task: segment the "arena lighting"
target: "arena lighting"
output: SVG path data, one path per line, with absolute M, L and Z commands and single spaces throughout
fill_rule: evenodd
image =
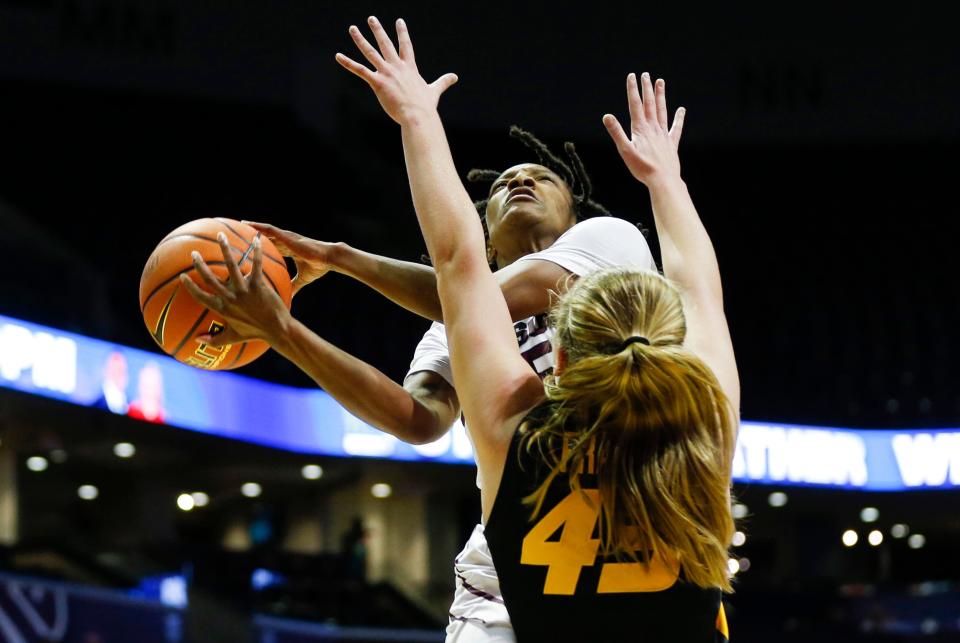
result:
M 163 424 L 313 456 L 372 457 L 403 461 L 428 461 L 473 465 L 473 452 L 461 422 L 439 440 L 427 445 L 408 445 L 361 422 L 323 391 L 276 385 L 233 373 L 203 371 L 180 363 L 160 353 L 138 350 L 6 317 L 0 316 L 0 387 L 126 415 L 140 394 L 137 388 L 140 373 L 148 368 L 162 384 Z M 781 489 L 796 485 L 880 491 L 941 488 L 960 489 L 960 429 L 859 430 L 751 421 L 742 421 L 734 454 L 732 475 L 737 482 L 773 485 Z M 113 380 L 108 364 L 119 364 L 129 376 Z
M 190 495 L 196 507 L 206 507 L 209 503 L 209 495 L 203 492 L 192 492 Z
M 183 511 L 190 511 L 195 507 L 195 502 L 191 494 L 183 493 L 178 496 L 177 501 L 177 506 Z
M 313 464 L 307 464 L 301 469 L 301 473 L 304 478 L 310 480 L 316 480 L 320 478 L 323 473 L 323 469 L 319 465 Z
M 883 535 L 881 531 L 877 530 L 872 530 L 868 535 L 868 542 L 870 545 L 875 547 L 880 545 L 883 541 Z
M 732 545 L 736 547 L 742 546 L 746 541 L 746 537 L 743 531 L 736 531 L 732 539 Z
M 26 465 L 29 470 L 36 472 L 41 472 L 46 470 L 49 466 L 46 458 L 39 456 L 34 456 L 27 459 Z
M 879 517 L 879 510 L 874 507 L 864 507 L 860 513 L 860 518 L 862 522 L 867 523 L 872 523 L 876 521 Z
M 909 527 L 905 524 L 899 523 L 893 525 L 890 530 L 891 536 L 896 539 L 901 539 L 905 537 L 909 534 Z
M 769 495 L 768 502 L 772 508 L 773 507 L 777 508 L 785 506 L 787 504 L 788 500 L 787 494 L 782 492 L 774 492 Z
M 728 571 L 730 575 L 734 575 L 740 571 L 740 564 L 736 559 L 730 558 L 728 561 Z
M 93 500 L 97 498 L 99 494 L 99 490 L 96 486 L 87 484 L 89 485 L 83 485 L 79 487 L 77 492 L 79 497 L 84 500 Z
M 174 575 L 162 579 L 160 582 L 160 601 L 165 605 L 181 609 L 187 607 L 188 603 L 188 592 L 186 578 L 181 575 Z
M 847 547 L 852 547 L 856 545 L 859 539 L 857 532 L 851 529 L 844 532 L 842 536 L 842 543 Z
M 389 484 L 385 483 L 375 483 L 371 488 L 371 494 L 376 498 L 382 499 L 388 497 L 392 495 L 392 488 Z
M 737 503 L 733 505 L 732 510 L 733 517 L 736 519 L 743 519 L 748 515 L 749 511 L 747 505 L 741 503 Z
M 924 535 L 916 533 L 908 537 L 908 546 L 913 549 L 919 549 L 925 546 L 926 539 Z
M 114 445 L 113 451 L 116 456 L 120 458 L 129 458 L 136 454 L 136 449 L 134 445 L 128 442 L 121 442 Z
M 241 487 L 241 493 L 246 497 L 250 498 L 254 498 L 260 496 L 262 492 L 262 488 L 261 485 L 255 482 L 246 482 Z
M 751 566 L 751 561 L 747 558 L 740 558 L 738 562 L 740 572 L 745 572 L 749 570 Z

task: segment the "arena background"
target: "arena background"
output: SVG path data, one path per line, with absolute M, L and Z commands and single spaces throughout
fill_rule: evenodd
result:
M 374 12 L 386 22 L 402 15 L 410 26 L 421 70 L 429 79 L 454 70 L 461 80 L 440 103 L 458 168 L 503 168 L 529 158 L 506 130 L 516 122 L 554 145 L 574 140 L 594 181 L 596 197 L 618 216 L 653 227 L 646 191 L 629 177 L 599 121 L 604 112 L 625 116 L 623 79 L 630 70 L 667 78 L 669 101 L 689 108 L 681 152 L 685 178 L 716 246 L 743 388 L 743 418 L 761 423 L 867 430 L 928 429 L 939 463 L 916 462 L 926 477 L 918 489 L 878 492 L 785 480 L 738 483 L 736 492 L 746 509 L 736 593 L 728 598 L 733 641 L 960 640 L 960 521 L 960 408 L 955 188 L 960 56 L 947 19 L 917 4 L 886 14 L 864 9 L 789 5 L 748 12 L 727 7 L 518 4 L 246 2 L 131 0 L 0 0 L 0 257 L 0 328 L 33 324 L 157 354 L 136 305 L 140 270 L 157 241 L 182 222 L 210 215 L 268 221 L 313 237 L 415 261 L 425 252 L 409 199 L 398 129 L 382 112 L 368 88 L 333 62 L 334 52 L 353 53 L 345 28 Z M 470 465 L 312 454 L 130 419 L 23 384 L 36 378 L 15 342 L 0 345 L 0 639 L 14 641 L 221 641 L 440 640 L 452 589 L 451 562 L 480 512 Z M 293 311 L 320 335 L 400 380 L 426 323 L 344 277 L 329 275 L 297 296 Z M 240 374 L 292 387 L 312 388 L 312 381 L 277 355 L 269 353 Z M 203 490 L 210 503 L 183 512 L 178 496 Z M 265 404 L 249 430 L 270 432 L 271 407 Z M 117 457 L 115 443 L 135 444 L 134 457 Z M 859 533 L 856 545 L 845 547 L 840 538 L 848 528 Z M 319 480 L 302 476 L 306 464 L 323 467 Z M 370 494 L 377 482 L 391 485 L 389 498 Z M 79 498 L 80 485 L 96 486 L 96 499 Z M 248 481 L 260 484 L 260 496 L 243 495 Z M 873 529 L 884 537 L 876 547 L 867 542 Z

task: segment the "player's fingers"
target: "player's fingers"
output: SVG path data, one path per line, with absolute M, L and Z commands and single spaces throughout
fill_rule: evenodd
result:
M 245 340 L 240 335 L 229 327 L 225 327 L 219 332 L 209 332 L 201 334 L 195 338 L 197 342 L 219 348 L 236 343 L 240 342 Z
M 351 37 L 360 51 L 369 62 L 378 70 L 383 66 L 385 61 L 377 50 L 364 36 L 357 26 L 352 25 L 349 29 L 349 33 Z
M 398 38 L 400 58 L 415 64 L 415 59 L 414 50 L 407 26 L 403 19 L 396 20 L 396 26 Z
M 281 229 L 271 224 L 246 220 L 242 220 L 241 223 L 249 226 L 271 238 L 277 236 L 285 235 L 284 236 L 291 234 L 288 230 Z
M 218 232 L 217 239 L 219 244 L 227 267 L 231 282 L 237 286 L 241 286 L 243 282 L 243 276 L 236 261 L 234 260 L 232 251 L 228 242 L 226 236 L 223 232 Z
M 630 141 L 617 118 L 611 114 L 607 114 L 603 116 L 603 123 L 617 148 L 622 154 L 623 150 L 630 146 Z
M 631 123 L 631 131 L 635 133 L 641 133 L 644 128 L 643 105 L 638 86 L 636 75 L 634 72 L 627 75 L 627 95 L 629 111 Z
M 255 222 L 243 221 L 249 225 L 271 241 L 281 254 L 288 257 L 296 257 L 300 255 L 290 247 L 302 239 L 295 233 L 267 224 Z
M 655 86 L 656 112 L 658 124 L 665 133 L 669 129 L 668 114 L 665 95 L 665 81 L 662 79 L 657 79 Z
M 214 292 L 218 297 L 225 298 L 230 296 L 229 292 L 217 276 L 212 272 L 207 264 L 202 258 L 199 252 L 193 251 L 191 255 L 195 268 L 203 280 Z
M 222 306 L 222 302 L 219 297 L 214 296 L 200 288 L 187 274 L 181 274 L 180 279 L 181 283 L 188 293 L 197 301 L 206 307 L 219 312 Z
M 301 278 L 301 274 L 298 272 L 291 280 L 292 291 L 292 295 L 296 295 L 303 287 L 307 286 L 311 282 L 306 282 Z
M 677 109 L 675 114 L 672 127 L 670 131 L 670 136 L 675 146 L 678 146 L 682 135 L 686 110 L 683 106 Z
M 335 56 L 336 61 L 343 67 L 368 83 L 372 85 L 375 77 L 375 72 L 365 66 L 338 52 Z
M 653 86 L 648 72 L 644 72 L 641 76 L 640 82 L 642 97 L 644 108 L 644 115 L 647 123 L 652 123 L 656 122 L 656 104 Z
M 253 242 L 253 256 L 252 269 L 249 276 L 250 280 L 254 283 L 259 283 L 262 278 L 262 266 L 263 260 L 262 243 L 260 235 L 258 233 Z
M 430 85 L 438 90 L 438 95 L 443 94 L 450 87 L 458 82 L 458 76 L 453 73 L 448 73 L 441 76 Z
M 381 54 L 384 59 L 393 61 L 400 58 L 389 35 L 375 16 L 368 17 L 368 23 L 376 40 Z

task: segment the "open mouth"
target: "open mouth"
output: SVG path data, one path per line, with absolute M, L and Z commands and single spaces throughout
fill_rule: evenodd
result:
M 517 188 L 508 198 L 506 202 L 508 204 L 519 200 L 537 202 L 538 200 L 528 188 Z

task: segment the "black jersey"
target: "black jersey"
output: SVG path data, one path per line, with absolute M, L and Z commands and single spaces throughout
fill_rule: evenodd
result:
M 704 589 L 683 580 L 679 566 L 665 559 L 653 560 L 648 567 L 638 562 L 620 561 L 599 555 L 598 524 L 598 497 L 592 470 L 581 473 L 582 491 L 571 492 L 566 474 L 556 476 L 538 515 L 531 523 L 531 507 L 521 501 L 540 486 L 549 469 L 534 453 L 528 454 L 519 449 L 519 430 L 509 449 L 500 486 L 485 531 L 502 592 L 518 641 L 578 642 L 725 643 L 729 637 L 719 589 Z

